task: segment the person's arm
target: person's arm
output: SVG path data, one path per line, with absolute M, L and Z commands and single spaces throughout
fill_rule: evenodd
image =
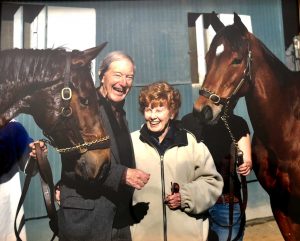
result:
M 125 166 L 120 164 L 116 164 L 115 161 L 112 161 L 113 164 L 109 167 L 108 173 L 103 182 L 99 187 L 103 187 L 115 192 L 118 192 L 121 185 L 125 185 L 139 190 L 143 188 L 143 187 L 148 181 L 150 177 L 150 174 L 144 172 L 138 169 L 129 168 Z
M 181 199 L 181 207 L 185 212 L 194 214 L 198 214 L 206 210 L 213 205 L 214 205 L 218 197 L 221 195 L 223 187 L 223 180 L 221 175 L 217 171 L 212 157 L 208 149 L 203 142 L 194 144 L 193 148 L 194 160 L 190 160 L 194 162 L 194 179 L 192 182 L 181 185 L 180 189 Z
M 251 150 L 251 139 L 249 134 L 246 134 L 248 135 L 242 137 L 238 142 L 238 145 L 241 150 L 243 153 L 243 164 L 241 164 L 238 168 L 238 173 L 245 176 L 250 174 L 250 173 L 252 169 L 252 165 Z
M 13 143 L 13 147 L 16 154 L 16 156 L 20 170 L 27 174 L 28 167 L 30 166 L 29 163 L 31 162 L 29 154 L 31 150 L 30 151 L 29 143 L 33 141 L 31 137 L 28 134 L 26 130 L 22 124 L 18 122 L 13 120 L 7 124 L 7 127 L 10 132 L 12 136 Z M 37 173 L 35 171 L 33 174 Z

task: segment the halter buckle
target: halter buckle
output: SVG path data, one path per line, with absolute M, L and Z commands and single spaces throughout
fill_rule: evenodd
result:
M 209 99 L 211 101 L 215 104 L 219 104 L 221 100 L 220 96 L 219 96 L 215 94 L 210 94 Z
M 80 146 L 79 149 L 78 149 L 80 154 L 83 154 L 87 152 L 88 150 L 88 148 L 84 146 Z
M 64 87 L 61 91 L 61 96 L 63 100 L 70 100 L 72 97 L 72 90 L 68 87 Z

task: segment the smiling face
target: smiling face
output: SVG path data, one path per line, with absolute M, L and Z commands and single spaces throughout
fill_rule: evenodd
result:
M 139 100 L 140 110 L 144 117 L 146 121 L 147 128 L 152 132 L 153 132 L 159 136 L 159 142 L 163 142 L 162 141 L 167 133 L 170 121 L 176 118 L 181 104 L 181 100 L 179 90 L 175 89 L 169 84 L 165 81 L 159 81 L 148 85 L 142 88 L 139 95 Z
M 147 107 L 144 110 L 144 119 L 145 117 L 147 127 L 151 132 L 160 133 L 159 138 L 160 143 L 164 138 L 168 131 L 169 123 L 174 117 L 173 111 L 170 110 L 167 104 L 167 101 L 161 101 L 159 105 L 151 104 Z
M 102 85 L 100 90 L 103 96 L 107 98 L 111 101 L 117 103 L 123 101 L 131 89 L 134 77 L 134 67 L 133 63 L 129 60 L 124 58 L 113 62 L 110 64 L 106 72 L 105 72 L 101 81 Z

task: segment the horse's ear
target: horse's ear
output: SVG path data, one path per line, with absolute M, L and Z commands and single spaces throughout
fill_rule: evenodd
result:
M 217 15 L 216 12 L 213 11 L 210 15 L 210 23 L 213 28 L 215 31 L 216 32 L 220 31 L 221 29 L 225 27 L 225 26 L 221 21 Z
M 241 19 L 238 15 L 238 14 L 234 12 L 234 24 L 239 27 L 240 30 L 245 33 L 249 31 L 247 29 L 246 27 L 241 20 Z
M 107 42 L 105 42 L 100 45 L 93 48 L 88 49 L 81 52 L 81 54 L 77 55 L 72 58 L 72 63 L 73 65 L 84 66 L 90 63 L 101 51 L 107 44 Z

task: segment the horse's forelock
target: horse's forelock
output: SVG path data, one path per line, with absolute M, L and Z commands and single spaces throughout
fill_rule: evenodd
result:
M 232 51 L 238 51 L 242 49 L 240 48 L 244 48 L 245 39 L 242 34 L 238 27 L 234 25 L 229 25 L 219 31 L 216 35 L 213 42 L 216 44 L 220 44 L 220 41 L 224 42 L 225 41 L 226 41 L 231 44 L 230 45 Z

